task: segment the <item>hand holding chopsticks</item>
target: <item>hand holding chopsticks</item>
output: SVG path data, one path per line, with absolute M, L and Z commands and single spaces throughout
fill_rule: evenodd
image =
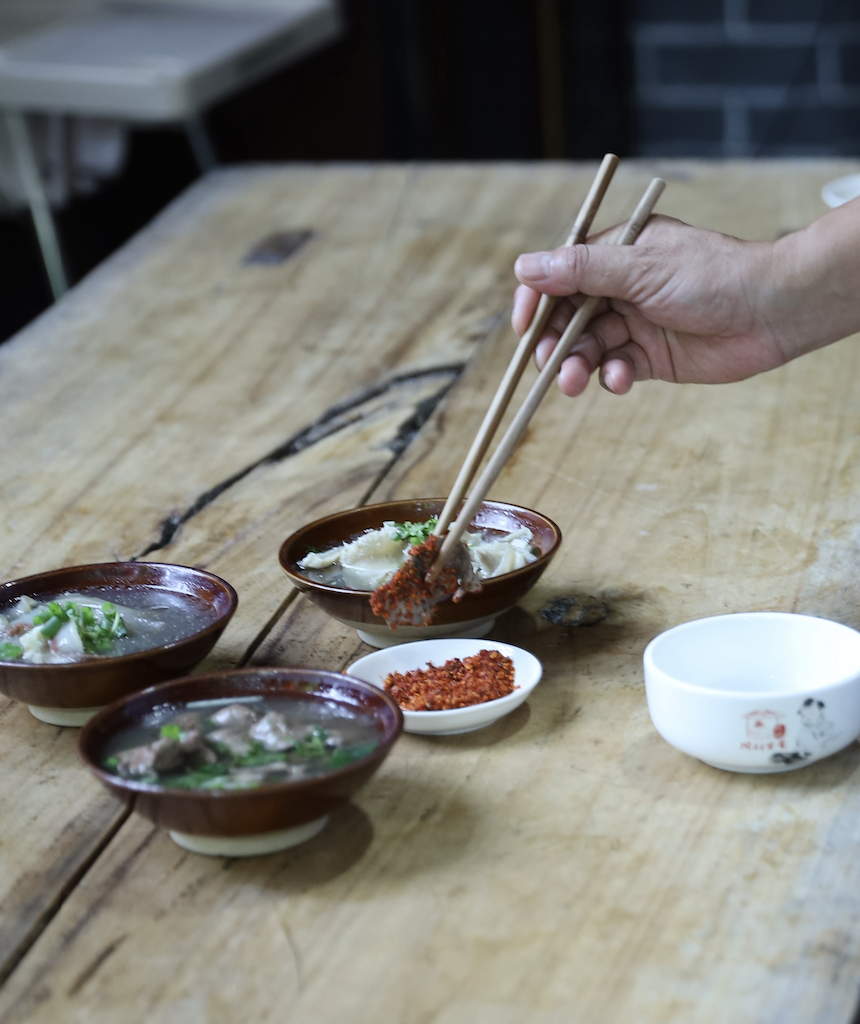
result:
M 455 521 L 446 534 L 438 556 L 428 574 L 428 579 L 434 579 L 445 565 L 499 474 L 521 439 L 532 416 L 555 378 L 562 363 L 584 331 L 592 317 L 600 297 L 587 297 L 571 320 L 465 502 Z M 616 244 L 627 245 L 633 244 L 650 216 L 666 184 L 656 177 L 650 184 Z M 457 480 L 464 476 L 466 468 L 477 446 L 477 437 Z M 497 411 L 496 426 L 499 421 L 510 398 L 508 393 L 507 400 Z M 489 412 L 479 432 L 479 438 L 491 417 Z M 536 340 L 539 331 L 532 331 L 533 323 L 527 332 Z M 501 386 L 492 405 L 499 399 L 503 390 Z M 489 433 L 486 439 L 485 450 L 493 433 Z M 515 386 L 515 381 L 510 390 L 511 395 Z M 437 534 L 441 533 L 437 524 Z M 506 378 L 511 372 L 510 366 Z

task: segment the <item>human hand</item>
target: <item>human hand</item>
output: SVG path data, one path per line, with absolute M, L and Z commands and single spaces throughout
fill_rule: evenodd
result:
M 625 394 L 636 380 L 659 379 L 676 382 L 721 383 L 740 380 L 780 365 L 801 352 L 790 330 L 791 302 L 780 273 L 785 257 L 775 244 L 744 241 L 658 215 L 650 219 L 634 247 L 599 244 L 609 233 L 591 239 L 590 244 L 519 256 L 514 269 L 521 283 L 516 292 L 511 322 L 519 335 L 527 329 L 541 292 L 564 297 L 558 302 L 535 350 L 537 366 L 542 367 L 574 312 L 587 294 L 607 297 L 558 373 L 562 392 L 574 398 L 584 390 L 591 374 L 599 368 L 601 384 L 616 394 Z

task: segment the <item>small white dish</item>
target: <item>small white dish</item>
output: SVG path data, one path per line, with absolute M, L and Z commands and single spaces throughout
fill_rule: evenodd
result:
M 811 764 L 848 746 L 860 733 L 860 632 L 826 619 L 794 614 L 765 612 L 722 615 L 693 621 L 672 628 L 651 641 L 644 654 L 646 693 L 651 720 L 661 736 L 677 749 L 723 770 L 752 773 L 784 772 Z
M 826 183 L 821 190 L 821 196 L 824 202 L 831 208 L 836 208 L 860 196 L 860 174 L 854 174 Z
M 347 674 L 384 690 L 384 681 L 390 673 L 425 669 L 428 663 L 440 667 L 453 658 L 463 659 L 485 650 L 495 650 L 512 659 L 514 666 L 514 692 L 504 697 L 461 708 L 439 711 L 403 711 L 404 732 L 427 735 L 454 735 L 470 732 L 489 725 L 513 711 L 523 703 L 542 677 L 542 665 L 534 655 L 513 645 L 489 640 L 447 638 L 426 640 L 392 646 L 362 657 L 347 670 Z

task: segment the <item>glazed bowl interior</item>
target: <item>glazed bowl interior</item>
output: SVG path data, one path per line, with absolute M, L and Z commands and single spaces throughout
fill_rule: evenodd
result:
M 826 687 L 860 674 L 860 633 L 843 625 L 824 619 L 788 613 L 746 613 L 712 617 L 684 624 L 669 630 L 655 639 L 646 650 L 647 667 L 676 682 L 700 690 L 736 693 L 779 694 Z
M 299 825 L 321 817 L 346 801 L 379 767 L 402 730 L 402 714 L 393 699 L 361 681 L 339 673 L 317 670 L 268 668 L 227 671 L 175 680 L 130 696 L 103 709 L 82 729 L 77 750 L 83 763 L 107 787 L 156 824 L 191 834 L 225 836 L 257 835 Z M 337 705 L 353 714 L 365 715 L 375 723 L 379 742 L 372 752 L 340 768 L 306 778 L 231 790 L 176 789 L 123 778 L 103 767 L 112 739 L 123 730 L 146 723 L 150 716 L 182 710 L 189 703 L 216 700 L 220 702 L 284 696 L 329 707 Z
M 131 606 L 157 603 L 159 595 L 169 594 L 173 603 L 195 609 L 195 627 L 188 635 L 129 654 L 86 658 L 80 661 L 56 664 L 37 664 L 18 660 L 0 662 L 0 692 L 28 704 L 56 709 L 91 708 L 104 705 L 128 693 L 185 674 L 209 653 L 234 613 L 239 599 L 229 583 L 210 573 L 185 566 L 150 562 L 118 562 L 64 568 L 0 584 L 0 611 L 13 605 L 21 596 L 30 596 L 42 603 L 69 592 L 78 592 Z

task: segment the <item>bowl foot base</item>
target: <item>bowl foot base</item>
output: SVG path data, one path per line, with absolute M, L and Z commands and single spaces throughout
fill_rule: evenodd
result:
M 84 725 L 100 710 L 102 706 L 81 708 L 62 708 L 28 705 L 29 712 L 37 719 L 47 724 L 59 726 L 79 727 Z
M 500 719 L 496 719 L 466 728 L 461 729 L 443 730 L 439 730 L 432 733 L 420 732 L 415 731 L 413 734 L 420 735 L 445 736 L 455 736 L 470 733 L 487 727 L 494 724 Z M 414 731 L 404 727 L 404 733 Z
M 222 836 L 196 835 L 170 829 L 169 835 L 180 847 L 195 853 L 213 856 L 238 857 L 263 855 L 285 850 L 310 840 L 323 830 L 328 820 L 328 815 L 292 828 L 246 836 Z
M 810 764 L 815 763 L 820 759 L 816 758 L 815 761 L 805 761 L 790 765 L 779 765 L 756 767 L 741 767 L 734 765 L 721 764 L 700 759 L 703 763 L 720 770 L 729 772 L 745 774 L 772 774 L 793 771 L 803 768 Z
M 362 641 L 375 648 L 385 648 L 418 640 L 442 638 L 483 638 L 491 631 L 495 623 L 495 617 L 471 621 L 465 624 L 458 624 L 421 627 L 400 627 L 396 631 L 387 629 L 371 630 L 357 628 L 357 633 Z

